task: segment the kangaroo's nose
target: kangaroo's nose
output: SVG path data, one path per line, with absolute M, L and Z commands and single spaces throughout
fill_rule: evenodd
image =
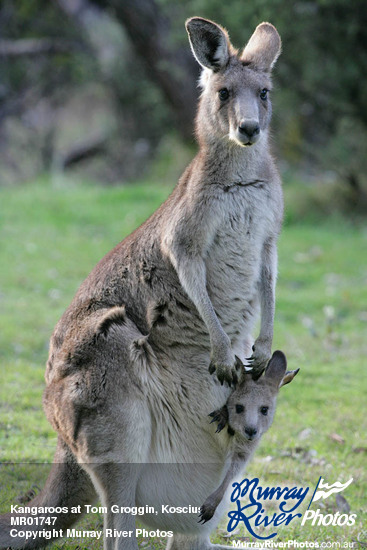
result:
M 240 133 L 249 137 L 250 138 L 252 138 L 256 136 L 260 133 L 260 127 L 258 121 L 250 119 L 246 119 L 241 121 L 238 128 Z
M 246 427 L 245 430 L 245 434 L 250 438 L 256 435 L 257 431 L 257 429 L 252 427 Z

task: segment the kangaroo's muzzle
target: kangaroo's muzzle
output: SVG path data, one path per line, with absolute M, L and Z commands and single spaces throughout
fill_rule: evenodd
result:
M 254 119 L 243 119 L 240 123 L 237 129 L 236 133 L 236 137 L 237 141 L 241 144 L 245 146 L 249 146 L 254 144 L 259 139 L 260 133 L 260 126 L 258 121 Z

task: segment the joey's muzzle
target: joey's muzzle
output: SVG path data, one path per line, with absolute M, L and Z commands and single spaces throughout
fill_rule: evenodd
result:
M 250 441 L 255 439 L 258 432 L 258 430 L 254 427 L 245 427 L 244 431 L 244 435 L 246 439 L 250 440 Z

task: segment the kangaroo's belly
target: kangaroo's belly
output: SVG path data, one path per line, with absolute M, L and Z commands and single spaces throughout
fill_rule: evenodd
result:
M 144 507 L 147 512 L 147 506 L 154 508 L 150 513 L 146 513 L 139 518 L 143 523 L 151 527 L 178 532 L 189 532 L 194 533 L 203 531 L 203 527 L 198 523 L 200 507 L 206 499 L 219 485 L 223 477 L 223 460 L 221 464 L 197 464 L 193 463 L 181 464 L 153 464 L 145 465 L 137 486 L 136 499 L 136 505 Z
M 154 508 L 154 513 L 146 513 L 138 519 L 150 527 L 179 532 L 203 532 L 203 528 L 198 522 L 199 509 L 206 499 L 220 484 L 227 470 L 229 437 L 225 430 L 217 435 L 215 425 L 211 424 L 208 414 L 225 403 L 231 390 L 218 384 L 205 367 L 191 366 L 195 371 L 195 377 L 190 374 L 191 369 L 175 363 L 171 367 L 171 381 L 167 383 L 166 375 L 162 374 L 162 379 L 155 382 L 162 390 L 159 400 L 155 399 L 153 395 L 147 396 L 148 405 L 151 410 L 152 427 L 147 462 L 139 465 L 140 471 L 136 492 L 136 505 L 143 507 L 150 506 Z

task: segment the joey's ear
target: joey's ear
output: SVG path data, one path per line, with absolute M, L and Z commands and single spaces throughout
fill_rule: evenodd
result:
M 286 371 L 287 363 L 284 353 L 278 350 L 274 352 L 266 368 L 265 373 L 265 378 L 273 383 L 278 388 L 284 376 Z
M 300 369 L 299 367 L 298 369 L 290 371 L 287 371 L 284 376 L 279 385 L 279 389 L 280 388 L 285 385 L 290 383 L 293 379 L 298 373 Z
M 270 72 L 281 52 L 281 40 L 277 30 L 272 24 L 264 22 L 258 25 L 246 46 L 241 56 L 241 60 L 253 66 L 254 69 L 266 72 Z
M 227 64 L 229 59 L 230 44 L 227 32 L 220 26 L 209 20 L 197 17 L 193 17 L 186 21 L 186 26 L 192 51 L 199 64 L 216 72 L 217 72 Z

